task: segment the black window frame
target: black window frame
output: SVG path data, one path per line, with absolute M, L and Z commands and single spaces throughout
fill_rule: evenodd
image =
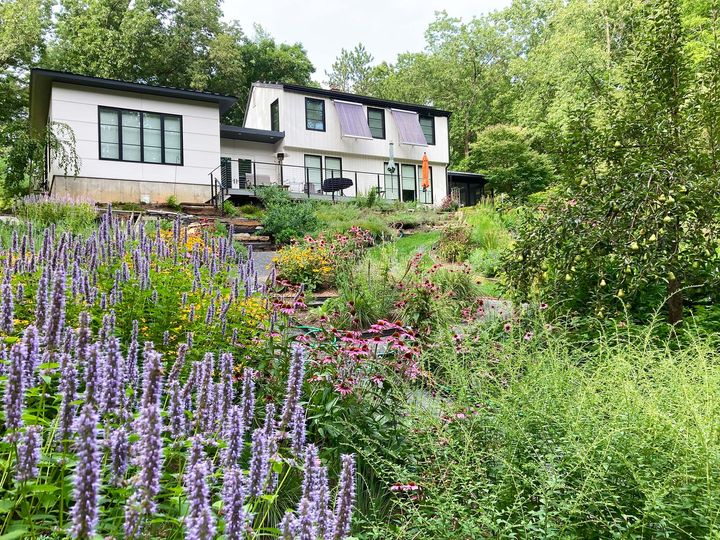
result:
M 280 131 L 280 123 L 279 102 L 279 98 L 271 102 L 270 109 L 270 127 L 271 131 Z
M 432 141 L 428 140 L 427 135 L 423 129 L 423 133 L 425 137 L 427 144 L 432 146 L 436 145 L 436 136 L 435 121 L 435 117 L 428 115 L 420 115 L 418 120 L 422 129 L 423 127 L 422 120 L 430 120 L 430 124 L 432 136 Z
M 183 119 L 182 115 L 107 106 L 99 105 L 97 114 L 98 122 L 98 156 L 100 160 L 131 163 L 138 163 L 158 165 L 184 166 L 184 136 Z M 131 113 L 138 113 L 140 116 L 140 160 L 135 160 L 123 159 L 122 118 L 124 112 Z M 160 134 L 161 140 L 160 144 L 161 162 L 146 161 L 145 156 L 144 131 L 145 131 L 143 119 L 146 114 L 160 116 Z M 113 112 L 117 115 L 118 139 L 118 158 L 102 157 L 102 131 L 101 112 Z M 180 163 L 167 162 L 165 154 L 167 149 L 165 145 L 165 118 L 179 119 L 179 124 L 180 146 L 179 150 L 180 156 Z
M 418 165 L 417 179 L 418 185 L 417 191 L 418 197 L 417 201 L 423 204 L 430 204 L 430 205 L 434 203 L 434 191 L 433 170 L 433 166 L 429 164 L 429 180 L 430 184 L 429 188 L 430 196 L 430 202 L 420 200 L 420 196 L 423 192 L 421 184 L 422 182 L 422 165 Z
M 332 168 L 328 166 L 327 161 L 329 159 L 334 160 L 338 160 L 340 165 L 339 172 L 339 178 L 343 178 L 343 162 L 342 157 L 338 156 L 329 156 L 325 155 L 327 156 L 323 156 L 324 174 L 325 180 L 327 177 L 328 171 L 335 171 L 339 169 Z
M 373 107 L 367 107 L 367 114 L 368 126 L 370 130 L 371 134 L 374 139 L 386 139 L 386 128 L 385 113 L 385 109 Z M 382 127 L 381 125 L 382 132 L 382 136 L 375 136 L 372 132 L 372 128 L 370 125 L 370 115 L 371 111 L 373 112 L 377 112 L 381 113 Z
M 306 130 L 322 132 L 326 132 L 326 115 L 325 100 L 313 98 L 305 97 L 305 112 Z M 322 123 L 322 129 L 311 127 L 308 124 L 308 102 L 321 103 Z

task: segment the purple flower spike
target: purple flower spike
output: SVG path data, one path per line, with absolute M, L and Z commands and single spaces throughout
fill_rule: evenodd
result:
M 93 407 L 90 403 L 86 403 L 75 423 L 75 429 L 77 434 L 76 453 L 78 460 L 74 478 L 74 494 L 75 504 L 72 509 L 72 524 L 70 532 L 71 537 L 77 540 L 89 540 L 94 537 L 98 518 L 100 471 L 100 454 L 97 441 L 97 428 L 98 416 Z
M 233 355 L 230 353 L 223 353 L 220 357 L 221 383 L 222 385 L 222 417 L 225 418 L 234 400 L 233 373 L 234 362 L 233 361 Z
M 298 344 L 294 344 L 292 350 L 290 366 L 288 376 L 286 394 L 281 417 L 280 430 L 287 428 L 292 421 L 296 414 L 295 410 L 298 405 L 302 390 L 304 376 L 305 352 L 303 348 Z
M 58 440 L 64 443 L 70 438 L 72 427 L 72 423 L 75 413 L 76 405 L 73 404 L 77 396 L 77 367 L 72 356 L 66 353 L 60 354 L 60 378 L 59 389 L 61 397 L 61 403 L 59 413 L 59 426 L 57 434 Z
M 177 379 L 172 379 L 169 385 L 169 419 L 170 432 L 173 439 L 177 440 L 185 435 L 186 424 L 185 407 L 180 384 Z
M 124 362 L 120 349 L 120 343 L 118 338 L 113 337 L 108 339 L 107 346 L 107 352 L 104 364 L 104 387 L 103 410 L 106 413 L 118 413 L 123 404 L 125 386 Z
M 297 540 L 317 540 L 316 519 L 316 512 L 313 504 L 308 498 L 302 498 L 298 507 L 298 516 L 296 536 Z
M 305 445 L 306 435 L 306 424 L 304 408 L 298 404 L 295 410 L 295 414 L 292 421 L 292 429 L 290 433 L 291 445 L 292 450 L 297 456 L 301 455 Z
M 189 506 L 189 510 L 186 519 L 186 540 L 214 540 L 216 531 L 216 523 L 211 504 L 210 489 L 208 485 L 208 478 L 210 474 L 210 465 L 203 452 L 200 440 L 196 436 L 192 442 L 191 454 L 195 454 L 194 463 L 189 463 L 185 478 L 185 490 Z
M 349 535 L 353 507 L 355 500 L 355 457 L 351 454 L 341 455 L 342 467 L 338 488 L 338 492 L 335 505 L 335 516 L 332 540 L 343 540 Z
M 253 377 L 254 377 L 254 372 L 251 368 L 245 367 L 243 374 L 242 407 L 243 426 L 246 431 L 250 428 L 254 416 L 255 398 L 255 393 Z
M 3 283 L 0 287 L 0 329 L 7 334 L 11 334 L 14 329 L 14 301 L 12 287 L 10 283 Z
M 244 510 L 245 499 L 244 484 L 244 477 L 242 471 L 239 467 L 231 467 L 225 470 L 224 477 L 223 493 L 222 494 L 225 523 L 224 535 L 227 540 L 242 540 L 246 538 L 245 533 L 250 516 Z
M 65 293 L 66 285 L 65 272 L 63 268 L 58 268 L 55 273 L 53 281 L 52 298 L 45 328 L 45 335 L 48 349 L 57 349 L 61 347 L 65 318 L 65 306 L 66 300 Z
M 125 426 L 121 426 L 111 431 L 110 438 L 110 459 L 111 481 L 114 486 L 120 486 L 125 476 L 128 466 L 129 443 L 127 430 Z
M 26 347 L 22 342 L 13 346 L 10 352 L 10 365 L 8 370 L 4 396 L 5 418 L 5 424 L 9 440 L 16 440 L 16 431 L 20 429 L 23 425 L 22 414 L 24 407 L 25 379 L 25 370 L 24 365 L 26 354 Z
M 136 430 L 140 438 L 136 443 L 135 463 L 139 470 L 132 480 L 134 491 L 125 507 L 125 538 L 136 538 L 141 532 L 144 517 L 150 516 L 155 513 L 157 504 L 155 500 L 160 489 L 160 480 L 162 468 L 162 423 L 160 405 L 162 386 L 162 374 L 161 355 L 152 349 L 152 343 L 148 342 L 145 347 L 144 356 L 144 371 L 143 390 L 140 411 L 140 416 L 136 422 Z
M 269 442 L 264 429 L 258 428 L 252 433 L 252 440 L 250 465 L 248 495 L 252 497 L 258 497 L 263 493 L 269 470 L 269 462 L 270 458 L 269 449 Z
M 243 451 L 244 439 L 244 427 L 242 421 L 242 413 L 241 408 L 237 406 L 232 406 L 226 417 L 223 436 L 227 446 L 222 450 L 222 461 L 226 467 L 232 467 L 237 464 Z
M 35 371 L 41 363 L 40 346 L 38 332 L 36 326 L 30 325 L 24 330 L 22 342 L 24 344 L 26 352 L 25 366 L 26 378 L 26 387 L 34 386 L 36 379 Z
M 17 449 L 17 457 L 16 480 L 19 482 L 25 482 L 37 477 L 38 471 L 38 464 L 40 459 L 41 433 L 41 428 L 38 426 L 30 426 L 20 438 Z
M 291 511 L 287 510 L 280 524 L 281 538 L 283 540 L 296 540 L 297 520 Z

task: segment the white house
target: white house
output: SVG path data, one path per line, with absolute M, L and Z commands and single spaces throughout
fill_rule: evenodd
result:
M 447 166 L 449 161 L 448 112 L 431 107 L 391 101 L 334 91 L 288 84 L 253 83 L 246 107 L 244 127 L 222 125 L 220 119 L 238 100 L 231 96 L 84 76 L 64 72 L 36 69 L 31 71 L 30 118 L 32 127 L 41 131 L 50 122 L 61 122 L 73 129 L 81 168 L 77 177 L 67 175 L 54 162 L 46 166 L 46 184 L 51 193 L 88 196 L 100 202 L 164 202 L 173 194 L 178 201 L 196 203 L 233 196 L 253 196 L 258 186 L 274 184 L 287 189 L 293 198 L 353 197 L 375 188 L 387 199 L 438 205 L 448 192 Z M 422 162 L 425 153 L 429 163 L 429 177 L 423 183 Z M 341 191 L 329 191 L 346 185 Z

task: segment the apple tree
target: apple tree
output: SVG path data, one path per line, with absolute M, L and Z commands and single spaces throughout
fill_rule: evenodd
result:
M 717 74 L 720 49 L 713 45 L 702 61 L 689 54 L 685 44 L 685 31 L 676 1 L 655 0 L 640 4 L 636 27 L 630 35 L 630 54 L 613 84 L 596 81 L 596 100 L 576 112 L 563 139 L 564 188 L 544 206 L 528 212 L 518 232 L 518 242 L 504 264 L 508 281 L 517 299 L 535 298 L 550 305 L 556 312 L 599 317 L 624 317 L 625 309 L 642 321 L 661 305 L 665 307 L 669 324 L 681 323 L 685 308 L 695 303 L 717 300 L 719 264 L 720 172 L 715 155 L 713 135 L 719 132 L 720 122 L 718 115 L 704 113 L 718 96 Z

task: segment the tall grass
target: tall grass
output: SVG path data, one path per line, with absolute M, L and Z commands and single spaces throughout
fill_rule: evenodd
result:
M 536 336 L 529 339 L 483 330 L 467 337 L 459 353 L 451 339 L 428 354 L 428 364 L 442 384 L 435 392 L 442 414 L 427 406 L 414 406 L 410 414 L 417 467 L 408 467 L 404 481 L 415 480 L 423 487 L 421 500 L 398 500 L 401 518 L 383 531 L 388 538 L 681 538 L 715 538 L 720 531 L 720 411 L 720 361 L 715 342 L 699 338 L 680 348 L 674 341 L 656 344 L 642 336 L 623 342 L 604 337 L 592 353 L 580 351 L 556 336 Z
M 61 197 L 45 195 L 28 195 L 17 200 L 14 205 L 14 212 L 20 219 L 30 222 L 37 227 L 43 228 L 53 224 L 63 229 L 76 233 L 85 232 L 93 225 L 97 216 L 94 201 L 83 198 Z

